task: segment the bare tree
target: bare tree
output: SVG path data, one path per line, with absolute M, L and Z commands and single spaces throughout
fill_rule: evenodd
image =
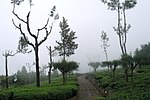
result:
M 8 57 L 16 56 L 14 55 L 18 53 L 19 52 L 14 53 L 11 51 L 5 51 L 5 53 L 3 53 L 3 55 L 5 58 L 5 65 L 6 77 L 6 88 L 8 88 L 8 65 L 7 67 L 8 61 Z
M 58 14 L 55 15 L 54 13 L 56 9 L 55 5 L 54 7 L 53 7 L 49 16 L 47 20 L 45 25 L 41 28 L 37 28 L 37 32 L 35 33 L 34 34 L 31 30 L 30 23 L 30 19 L 31 9 L 29 11 L 26 17 L 26 20 L 22 19 L 24 18 L 18 17 L 20 16 L 16 13 L 15 12 L 15 7 L 16 5 L 20 5 L 21 2 L 25 0 L 11 0 L 11 2 L 13 5 L 13 12 L 12 10 L 13 15 L 21 22 L 17 25 L 14 20 L 13 18 L 12 21 L 14 25 L 16 28 L 17 29 L 18 29 L 23 37 L 23 38 L 26 42 L 26 43 L 32 47 L 33 47 L 34 53 L 35 51 L 35 55 L 36 71 L 36 86 L 39 87 L 40 87 L 40 79 L 39 64 L 39 46 L 46 41 L 52 30 L 53 24 L 55 21 L 56 20 L 59 18 Z M 45 30 L 45 35 L 43 39 L 40 40 L 39 38 L 39 34 L 42 32 L 44 32 Z M 27 36 L 29 36 L 34 39 L 34 42 L 29 41 L 27 38 Z M 53 19 L 53 20 L 50 26 L 49 27 L 49 22 L 51 16 Z M 22 26 L 25 25 L 26 27 L 27 32 L 23 30 Z M 32 5 L 32 0 L 29 0 L 30 6 L 31 7 Z
M 116 32 L 119 38 L 119 42 L 123 56 L 124 55 L 127 53 L 126 47 L 127 37 L 127 33 L 131 27 L 131 25 L 129 24 L 127 24 L 126 10 L 133 8 L 134 8 L 137 3 L 137 1 L 135 0 L 124 0 L 122 3 L 121 0 L 99 0 L 103 2 L 101 3 L 107 4 L 108 8 L 109 9 L 113 11 L 117 11 L 118 22 L 118 26 L 117 27 L 113 27 L 115 32 Z
M 49 69 L 48 73 L 49 85 L 51 82 L 51 74 L 53 64 L 52 66 L 53 63 L 52 60 L 52 53 L 54 53 L 55 49 L 53 50 L 51 50 L 51 46 L 47 47 L 49 46 L 46 46 L 49 51 L 49 61 L 50 59 L 49 64 Z
M 107 48 L 111 45 L 108 44 L 109 38 L 110 37 L 108 37 L 106 32 L 102 31 L 101 33 L 101 37 L 100 35 L 102 43 L 101 47 L 105 50 L 104 51 L 106 57 L 106 61 L 108 61 L 108 57 Z

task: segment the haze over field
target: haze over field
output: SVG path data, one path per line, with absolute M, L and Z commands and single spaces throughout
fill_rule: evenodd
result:
M 59 12 L 60 19 L 54 23 L 53 30 L 47 41 L 40 47 L 40 66 L 47 64 L 49 60 L 48 51 L 45 47 L 51 45 L 54 47 L 57 43 L 55 41 L 60 39 L 60 35 L 59 33 L 60 29 L 59 27 L 59 23 L 62 19 L 63 15 L 67 19 L 71 29 L 76 32 L 76 36 L 78 37 L 76 41 L 79 45 L 78 49 L 75 51 L 75 55 L 71 56 L 68 60 L 73 60 L 79 62 L 80 64 L 79 72 L 86 72 L 92 69 L 86 64 L 90 61 L 101 61 L 105 60 L 105 56 L 102 49 L 100 45 L 102 44 L 100 38 L 101 31 L 104 30 L 108 35 L 110 40 L 109 42 L 110 46 L 108 50 L 109 59 L 111 60 L 119 58 L 121 53 L 118 41 L 118 35 L 113 31 L 113 26 L 117 26 L 117 12 L 113 11 L 107 10 L 107 6 L 101 3 L 100 0 L 44 0 L 44 2 L 40 0 L 33 0 L 33 3 L 31 15 L 31 19 L 32 31 L 36 32 L 36 29 L 44 25 L 51 9 L 55 4 L 56 8 L 58 14 Z M 150 15 L 148 12 L 150 8 L 150 1 L 146 0 L 138 0 L 136 7 L 128 11 L 127 12 L 127 23 L 131 24 L 131 28 L 129 31 L 127 41 L 127 47 L 128 53 L 132 52 L 138 47 L 143 44 L 150 42 L 150 30 L 149 26 L 150 20 Z M 11 5 L 10 1 L 4 0 L 3 3 L 0 3 L 0 11 L 1 15 L 0 20 L 0 28 L 1 26 L 0 33 L 1 36 L 0 41 L 0 54 L 1 52 L 0 61 L 0 74 L 5 74 L 5 67 L 4 57 L 1 55 L 7 50 L 11 50 L 14 52 L 16 51 L 20 34 L 18 30 L 17 31 L 12 23 L 12 18 L 14 18 L 12 11 L 13 5 Z M 34 51 L 33 53 L 22 55 L 24 54 L 17 54 L 16 56 L 8 58 L 8 67 L 9 75 L 18 71 L 21 67 L 27 63 L 32 63 L 34 60 Z M 24 2 L 17 8 L 17 12 L 22 16 L 26 17 L 29 7 L 28 2 Z M 61 57 L 54 57 L 54 61 L 61 60 Z M 35 67 L 32 67 L 32 70 L 35 70 Z

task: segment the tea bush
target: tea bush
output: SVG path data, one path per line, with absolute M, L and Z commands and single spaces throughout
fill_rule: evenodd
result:
M 39 88 L 31 86 L 24 86 L 15 88 L 11 88 L 4 90 L 0 90 L 0 100 L 10 100 L 10 98 L 13 98 L 13 100 L 67 100 L 69 98 L 76 96 L 78 90 L 78 86 L 77 82 L 75 78 L 71 78 L 73 79 L 68 79 L 68 83 L 65 85 L 59 84 L 57 84 L 61 82 L 56 80 L 55 79 L 55 83 L 49 84 L 51 85 L 44 83 L 44 86 L 39 87 Z M 13 93 L 13 97 L 12 95 Z

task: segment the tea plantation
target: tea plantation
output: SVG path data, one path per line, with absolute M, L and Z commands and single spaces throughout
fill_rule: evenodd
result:
M 1 89 L 0 92 L 0 100 L 67 100 L 69 98 L 76 96 L 78 88 L 77 81 L 76 77 L 72 77 L 68 78 L 67 83 L 64 85 L 62 85 L 62 81 L 61 79 L 63 78 L 58 77 L 60 78 L 56 78 L 52 80 L 52 84 L 48 84 L 48 82 L 47 81 L 43 82 L 42 83 L 41 87 L 38 88 L 34 86 L 35 84 L 28 85 L 19 87 L 15 86 L 16 87 L 11 87 L 8 89 Z
M 114 81 L 111 76 L 111 71 L 106 70 L 95 73 L 90 74 L 90 76 L 94 77 L 94 78 L 96 81 L 98 85 L 97 85 L 102 96 L 102 97 L 95 99 L 98 100 L 150 100 L 150 65 L 146 66 L 142 66 L 142 68 L 139 68 L 135 69 L 133 79 L 132 81 L 130 70 L 129 73 L 129 80 L 127 83 L 126 80 L 124 78 L 122 69 L 121 68 L 117 69 L 116 74 L 116 78 Z

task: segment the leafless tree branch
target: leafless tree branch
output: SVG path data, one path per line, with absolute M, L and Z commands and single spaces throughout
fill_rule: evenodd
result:
M 34 48 L 34 46 L 31 42 L 30 43 L 26 37 L 25 33 L 22 31 L 21 24 L 19 24 L 19 28 L 18 28 L 23 36 L 26 42 Z
M 43 40 L 40 41 L 38 45 L 41 45 L 45 40 L 46 42 L 46 40 L 50 34 L 52 30 L 53 24 L 55 21 L 51 23 L 50 30 L 48 32 L 47 28 L 45 28 L 46 34 L 46 35 Z
M 29 21 L 30 11 L 29 12 L 27 16 L 27 21 L 26 26 L 27 24 L 27 29 L 29 33 L 32 37 L 36 38 L 36 36 L 35 35 L 31 33 Z
M 46 24 L 45 23 L 44 27 L 38 29 L 37 36 L 38 37 L 41 30 L 42 30 L 46 28 L 49 22 L 49 18 L 48 17 Z
M 21 21 L 25 23 L 27 23 L 27 22 L 18 16 L 14 11 L 13 9 L 12 13 Z

